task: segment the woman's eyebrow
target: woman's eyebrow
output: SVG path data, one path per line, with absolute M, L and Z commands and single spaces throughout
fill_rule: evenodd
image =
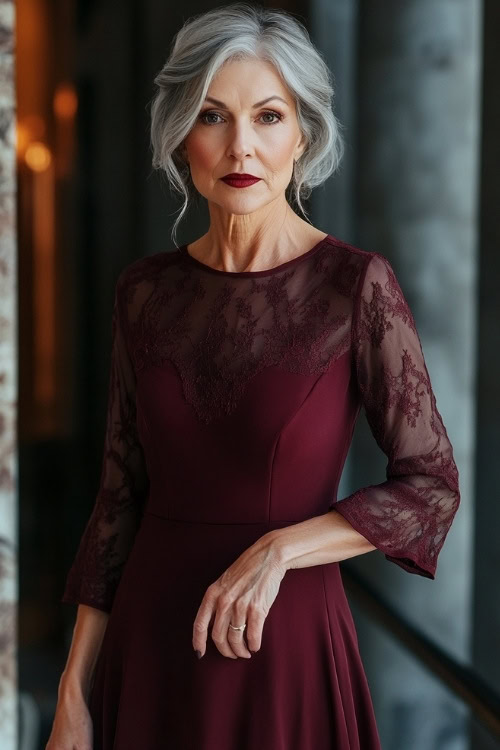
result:
M 265 99 L 254 104 L 252 108 L 256 108 L 261 106 L 273 99 L 278 99 L 288 106 L 288 104 L 281 96 L 274 95 Z M 209 101 L 222 108 L 227 108 L 226 104 L 212 97 L 207 96 L 205 101 Z

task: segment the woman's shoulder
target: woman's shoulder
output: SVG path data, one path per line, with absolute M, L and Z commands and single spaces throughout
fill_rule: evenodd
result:
M 156 282 L 165 271 L 177 261 L 178 255 L 178 251 L 163 251 L 138 258 L 124 266 L 118 275 L 117 286 L 119 290 L 128 289 L 133 289 L 143 283 Z
M 360 276 L 373 280 L 378 278 L 382 282 L 396 279 L 396 273 L 389 259 L 382 253 L 378 251 L 363 249 L 355 245 L 351 244 L 329 235 L 329 240 L 331 240 L 331 245 L 340 251 L 342 257 L 347 264 L 352 264 L 358 268 Z
M 387 259 L 379 252 L 362 248 L 329 234 L 325 239 L 323 251 L 323 257 L 327 259 L 327 276 L 337 291 L 346 296 L 354 296 L 359 288 L 360 283 L 365 276 L 368 268 L 380 264 L 388 263 Z
M 374 256 L 381 255 L 378 252 L 365 249 L 341 239 L 331 234 L 328 234 L 325 240 L 331 248 L 334 251 L 342 258 L 347 259 L 354 263 L 355 261 L 362 267 L 368 263 Z

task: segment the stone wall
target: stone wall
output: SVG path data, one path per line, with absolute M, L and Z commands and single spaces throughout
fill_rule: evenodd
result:
M 14 750 L 17 746 L 17 678 L 16 655 L 17 577 L 17 487 L 16 414 L 17 392 L 17 297 L 16 219 L 15 104 L 14 82 L 15 72 L 15 6 L 11 0 L 0 2 L 0 251 L 0 747 L 4 750 Z

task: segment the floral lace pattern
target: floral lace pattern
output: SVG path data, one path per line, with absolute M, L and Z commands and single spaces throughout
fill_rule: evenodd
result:
M 341 254 L 337 258 L 325 242 L 326 253 L 321 246 L 310 260 L 267 276 L 235 276 L 209 274 L 194 267 L 185 256 L 170 272 L 169 282 L 151 266 L 146 280 L 144 265 L 139 262 L 131 272 L 128 295 L 131 343 L 136 371 L 151 365 L 160 367 L 167 359 L 174 363 L 180 375 L 186 400 L 193 406 L 200 420 L 207 424 L 233 413 L 251 379 L 265 368 L 275 366 L 297 374 L 323 373 L 350 347 L 350 326 L 352 289 L 359 272 L 355 262 Z
M 113 341 L 102 474 L 94 507 L 67 578 L 62 602 L 85 603 L 110 613 L 117 586 L 132 546 L 148 492 L 149 480 L 137 426 L 136 381 L 143 369 L 173 363 L 179 375 L 184 396 L 201 422 L 207 425 L 234 413 L 252 377 L 271 365 L 296 374 L 323 374 L 344 354 L 351 351 L 352 372 L 375 439 L 388 458 L 386 482 L 364 488 L 331 505 L 390 560 L 410 572 L 434 579 L 438 555 L 459 504 L 458 474 L 447 434 L 436 404 L 415 323 L 389 262 L 381 255 L 359 250 L 329 237 L 297 262 L 262 273 L 232 274 L 199 267 L 185 252 L 163 253 L 139 259 L 123 270 L 117 282 L 112 324 Z
M 138 438 L 135 399 L 135 378 L 123 333 L 121 294 L 121 277 L 116 289 L 112 320 L 112 349 L 108 399 L 107 422 L 104 445 L 102 469 L 99 490 L 92 513 L 82 536 L 78 550 L 68 575 L 62 601 L 83 603 L 110 612 L 116 589 L 135 537 L 149 484 L 142 448 Z
M 450 442 L 435 400 L 419 337 L 412 314 L 389 262 L 381 255 L 375 254 L 367 266 L 356 303 L 352 329 L 353 351 L 359 389 L 369 424 L 377 443 L 387 456 L 386 481 L 378 485 L 362 488 L 332 506 L 389 559 L 407 570 L 434 579 L 437 558 L 460 502 L 458 474 Z

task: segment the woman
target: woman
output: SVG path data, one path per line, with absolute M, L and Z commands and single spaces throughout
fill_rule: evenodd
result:
M 389 262 L 380 254 L 356 248 L 312 226 L 291 209 L 288 198 L 300 199 L 335 171 L 342 155 L 342 139 L 332 109 L 331 75 L 303 26 L 288 13 L 237 3 L 191 18 L 177 34 L 168 60 L 159 75 L 151 113 L 154 162 L 188 201 L 199 193 L 207 199 L 211 223 L 205 235 L 189 244 L 135 261 L 121 272 L 116 287 L 108 419 L 101 480 L 97 499 L 68 578 L 62 601 L 79 604 L 68 662 L 61 678 L 57 711 L 47 750 L 96 749 L 112 750 L 376 750 L 380 745 L 369 688 L 359 653 L 356 632 L 342 584 L 339 561 L 377 549 L 405 571 L 434 579 L 438 555 L 459 505 L 458 474 L 447 433 L 437 409 L 414 320 Z M 337 501 L 338 484 L 360 406 L 364 407 L 375 439 L 388 456 L 387 480 Z

